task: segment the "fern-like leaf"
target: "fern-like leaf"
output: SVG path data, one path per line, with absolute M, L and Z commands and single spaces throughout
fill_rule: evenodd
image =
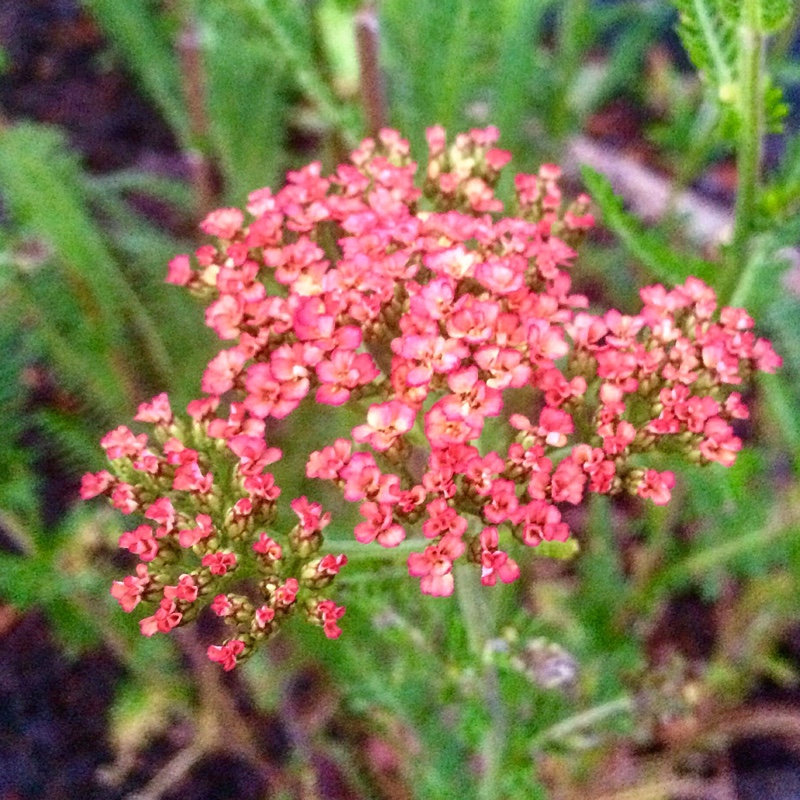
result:
M 735 23 L 726 15 L 722 11 L 720 0 L 673 0 L 679 14 L 678 33 L 692 61 L 705 81 L 717 90 L 721 98 L 727 86 L 729 92 L 736 79 L 737 71 L 737 47 Z
M 772 34 L 786 24 L 791 12 L 791 0 L 759 0 L 754 21 L 743 17 L 743 0 L 672 0 L 679 13 L 678 33 L 690 58 L 721 107 L 721 128 L 724 138 L 735 138 L 740 120 L 740 70 L 741 32 L 748 28 L 760 35 Z M 764 117 L 768 132 L 780 132 L 787 109 L 780 89 L 768 80 L 764 96 Z

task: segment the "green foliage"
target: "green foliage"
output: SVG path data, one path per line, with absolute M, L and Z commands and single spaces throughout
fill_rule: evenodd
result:
M 178 292 L 165 291 L 162 285 L 166 262 L 175 252 L 177 243 L 135 215 L 107 185 L 98 193 L 97 184 L 88 179 L 56 130 L 26 123 L 0 132 L 0 182 L 15 222 L 32 237 L 45 243 L 51 256 L 27 271 L 16 270 L 10 274 L 7 289 L 15 298 L 14 314 L 31 319 L 35 338 L 62 381 L 84 401 L 92 414 L 109 424 L 130 413 L 135 404 L 164 388 L 180 388 L 204 358 L 203 336 L 198 341 L 199 323 L 193 332 L 179 321 L 193 304 Z M 100 223 L 94 213 L 98 205 L 107 218 L 106 226 Z
M 603 223 L 616 234 L 631 256 L 647 268 L 654 277 L 672 284 L 682 283 L 688 276 L 695 276 L 713 285 L 719 268 L 712 263 L 688 254 L 676 252 L 664 236 L 654 229 L 647 229 L 633 216 L 625 211 L 621 199 L 615 195 L 608 179 L 588 166 L 583 166 L 582 171 L 583 180 L 593 199 L 601 210 Z

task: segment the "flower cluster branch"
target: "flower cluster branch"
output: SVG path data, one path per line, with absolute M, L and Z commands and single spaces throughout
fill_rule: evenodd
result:
M 588 493 L 629 493 L 664 505 L 676 476 L 650 467 L 647 453 L 677 451 L 693 462 L 732 465 L 742 444 L 731 424 L 749 415 L 738 389 L 758 370 L 772 372 L 781 364 L 769 343 L 753 334 L 753 321 L 742 309 L 718 308 L 713 290 L 693 277 L 671 291 L 659 284 L 641 290 L 642 310 L 635 315 L 590 312 L 587 297 L 572 292 L 570 273 L 580 242 L 593 223 L 585 194 L 569 205 L 563 202 L 557 166 L 544 165 L 536 175 L 517 175 L 515 207 L 507 214 L 493 189 L 511 154 L 496 147 L 497 129 L 473 130 L 448 145 L 443 128 L 428 130 L 429 158 L 419 183 L 407 142 L 392 130 L 366 140 L 334 174 L 324 178 L 319 162 L 289 174 L 283 189 L 252 192 L 245 212 L 229 207 L 210 213 L 199 227 L 216 241 L 171 261 L 167 279 L 207 301 L 206 322 L 222 339 L 234 342 L 210 361 L 201 381 L 205 397 L 189 403 L 187 419 L 174 417 L 165 394 L 141 406 L 135 420 L 153 425 L 152 439 L 121 426 L 102 440 L 112 470 L 84 476 L 83 498 L 105 494 L 121 512 L 142 514 L 145 522 L 120 537 L 120 546 L 139 556 L 136 574 L 114 583 L 112 593 L 126 612 L 149 600 L 158 608 L 140 623 L 144 635 L 165 632 L 193 618 L 204 603 L 233 626 L 234 634 L 208 654 L 229 670 L 298 609 L 334 639 L 344 610 L 325 594 L 347 558 L 321 552 L 330 515 L 305 496 L 289 501 L 299 521 L 289 532 L 274 528 L 280 491 L 269 468 L 283 457 L 265 438 L 266 420 L 287 418 L 304 402 L 365 409 L 352 433 L 307 456 L 307 477 L 335 484 L 364 518 L 353 530 L 357 541 L 392 548 L 409 536 L 419 537 L 420 549 L 408 558 L 408 569 L 428 595 L 452 594 L 454 561 L 475 562 L 484 586 L 518 579 L 517 551 L 571 536 L 561 510 L 582 502 Z M 240 574 L 257 577 L 258 596 L 234 591 Z M 488 418 L 505 420 L 506 441 L 484 435 Z

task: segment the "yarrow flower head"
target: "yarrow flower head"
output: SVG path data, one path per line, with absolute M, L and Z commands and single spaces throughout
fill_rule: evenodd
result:
M 153 426 L 152 437 L 121 426 L 102 439 L 111 470 L 83 476 L 82 497 L 104 495 L 125 514 L 139 514 L 144 521 L 120 537 L 120 546 L 139 558 L 134 574 L 114 583 L 111 592 L 126 612 L 146 601 L 156 609 L 139 624 L 147 636 L 183 625 L 205 605 L 234 628 L 228 640 L 209 648 L 208 657 L 230 670 L 298 609 L 329 638 L 338 638 L 344 608 L 325 595 L 347 557 L 323 552 L 331 515 L 307 496 L 285 501 L 295 524 L 285 531 L 275 525 L 282 493 L 270 469 L 283 455 L 264 438 L 268 420 L 288 418 L 301 404 L 353 408 L 363 420 L 350 433 L 307 455 L 306 477 L 335 485 L 364 518 L 353 530 L 356 541 L 392 548 L 408 537 L 420 540 L 407 565 L 426 595 L 445 596 L 454 592 L 454 563 L 467 560 L 484 586 L 517 581 L 524 549 L 570 538 L 563 508 L 581 503 L 588 494 L 631 494 L 660 505 L 668 503 L 676 476 L 656 468 L 658 452 L 680 453 L 693 462 L 732 465 L 742 444 L 732 424 L 748 415 L 739 390 L 755 372 L 776 370 L 781 361 L 742 309 L 717 309 L 714 291 L 694 277 L 671 290 L 659 285 L 643 288 L 639 314 L 590 313 L 586 297 L 572 292 L 570 273 L 579 243 L 593 223 L 587 196 L 565 205 L 555 165 L 515 178 L 516 200 L 507 214 L 493 189 L 511 155 L 495 147 L 499 133 L 492 127 L 459 135 L 449 147 L 443 128 L 428 130 L 429 159 L 419 178 L 406 141 L 389 129 L 363 143 L 335 173 L 324 178 L 318 162 L 290 174 L 282 190 L 261 189 L 251 194 L 245 211 L 227 208 L 210 213 L 199 227 L 215 241 L 170 262 L 167 279 L 207 301 L 206 322 L 228 345 L 209 364 L 201 380 L 205 397 L 188 404 L 188 418 L 173 414 L 166 394 L 140 406 L 136 421 Z M 242 588 L 238 571 L 258 579 Z

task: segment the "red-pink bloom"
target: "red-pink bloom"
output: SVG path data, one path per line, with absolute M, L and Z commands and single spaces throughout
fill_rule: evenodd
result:
M 201 385 L 204 392 L 219 396 L 230 390 L 233 386 L 235 380 L 241 372 L 247 359 L 246 355 L 237 348 L 221 351 L 221 352 L 209 362 L 203 376 Z
M 496 527 L 488 527 L 483 529 L 480 535 L 481 555 L 481 584 L 487 586 L 494 586 L 498 578 L 504 583 L 510 583 L 516 580 L 520 574 L 519 568 L 515 561 L 510 558 L 506 552 L 498 549 L 499 541 L 498 531 Z
M 111 595 L 117 600 L 122 608 L 124 612 L 130 612 L 140 603 L 142 594 L 150 582 L 150 578 L 146 564 L 141 563 L 136 566 L 136 576 L 126 576 L 122 581 L 114 581 L 110 590 Z
M 274 563 L 282 558 L 282 546 L 278 543 L 265 532 L 261 532 L 258 539 L 252 546 L 254 551 L 266 557 L 267 561 Z
M 764 339 L 758 339 L 755 344 L 752 351 L 752 356 L 755 360 L 756 364 L 756 368 L 760 371 L 768 373 L 774 373 L 781 367 L 783 362 L 781 357 L 776 354 L 770 342 Z
M 449 596 L 454 590 L 454 579 L 452 573 L 453 562 L 463 554 L 466 545 L 459 537 L 451 536 L 446 536 L 436 544 L 426 547 L 423 553 L 411 553 L 408 559 L 408 568 L 410 576 L 421 577 L 421 591 L 432 596 Z
M 124 482 L 120 482 L 114 487 L 111 495 L 112 505 L 125 514 L 130 514 L 139 509 L 139 503 L 135 489 L 132 485 Z
M 300 520 L 300 525 L 304 533 L 309 534 L 320 532 L 330 523 L 331 515 L 329 512 L 323 513 L 321 504 L 317 503 L 311 503 L 306 496 L 293 499 L 290 503 L 290 506 Z
M 253 498 L 269 503 L 274 503 L 281 494 L 281 489 L 275 485 L 274 475 L 268 473 L 256 475 L 249 475 L 244 478 L 243 485 L 244 490 Z
M 176 285 L 183 286 L 188 284 L 192 276 L 192 271 L 188 255 L 183 254 L 174 257 L 168 264 L 168 274 L 165 282 Z
M 360 386 L 369 384 L 381 374 L 368 353 L 360 353 L 342 348 L 338 348 L 331 353 L 329 360 L 320 361 L 316 366 L 316 374 L 321 383 L 316 394 L 316 402 L 333 405 L 341 405 L 349 399 L 352 390 Z
M 523 543 L 529 546 L 536 546 L 542 541 L 565 541 L 569 536 L 569 530 L 566 524 L 561 521 L 561 513 L 556 507 L 542 500 L 533 500 L 526 505 L 520 507 L 513 521 L 520 528 L 520 537 Z
M 143 635 L 149 637 L 153 635 L 157 632 L 167 633 L 171 630 L 179 625 L 183 617 L 182 613 L 178 611 L 174 600 L 163 598 L 158 609 L 154 615 L 144 618 L 139 622 L 140 630 Z
M 210 537 L 214 531 L 211 517 L 205 514 L 200 514 L 195 517 L 198 528 L 179 530 L 179 543 L 182 547 L 187 548 L 192 547 L 204 539 Z
M 296 578 L 288 578 L 283 584 L 275 588 L 273 595 L 274 604 L 276 608 L 287 608 L 295 602 L 297 594 L 299 590 L 299 583 Z
M 710 461 L 716 461 L 725 466 L 730 466 L 734 463 L 736 455 L 742 446 L 741 440 L 733 434 L 733 429 L 719 417 L 714 417 L 707 421 L 703 431 L 704 439 L 700 442 L 699 449 L 703 456 Z
M 347 564 L 348 560 L 346 555 L 342 554 L 335 556 L 332 554 L 326 554 L 319 562 L 316 568 L 318 576 L 331 577 L 337 575 L 343 566 Z
M 197 599 L 199 588 L 191 574 L 182 574 L 179 578 L 177 585 L 168 585 L 164 587 L 164 597 L 168 600 L 180 600 L 189 603 L 193 602 Z
M 342 634 L 342 629 L 338 626 L 337 622 L 345 614 L 345 608 L 342 606 L 336 606 L 334 602 L 330 600 L 322 600 L 317 602 L 311 613 L 322 624 L 324 632 L 327 638 L 332 639 L 338 638 Z
M 336 479 L 344 466 L 348 463 L 352 449 L 352 443 L 345 439 L 337 439 L 332 446 L 325 447 L 322 451 L 312 452 L 307 463 L 306 473 L 309 478 L 317 478 L 331 480 Z
M 275 610 L 265 604 L 255 611 L 254 615 L 254 619 L 257 627 L 263 630 L 267 627 L 267 625 L 273 621 L 275 617 Z
M 223 576 L 237 567 L 237 560 L 236 556 L 233 552 L 223 551 L 219 551 L 205 554 L 201 561 L 202 566 L 208 567 L 212 575 Z
M 483 508 L 482 513 L 487 522 L 498 523 L 514 518 L 519 506 L 519 502 L 516 493 L 516 483 L 510 480 L 495 480 L 491 488 L 490 501 Z
M 227 439 L 227 445 L 240 459 L 238 467 L 241 474 L 247 476 L 260 474 L 270 464 L 277 462 L 283 455 L 278 448 L 269 448 L 263 438 L 252 436 L 238 435 Z
M 603 450 L 609 455 L 613 456 L 624 452 L 629 445 L 636 439 L 637 430 L 629 421 L 623 420 L 616 424 L 608 423 L 599 427 L 597 432 L 602 437 L 603 443 Z
M 227 594 L 217 594 L 214 598 L 210 605 L 212 612 L 218 616 L 225 617 L 232 615 L 236 609 Z
M 647 469 L 637 488 L 637 493 L 640 497 L 651 499 L 655 505 L 666 505 L 672 496 L 670 490 L 675 486 L 675 476 L 673 472 L 667 471 L 660 473 L 652 469 Z
M 350 502 L 355 502 L 365 499 L 384 504 L 394 504 L 399 500 L 401 490 L 398 476 L 391 474 L 382 474 L 370 453 L 355 453 L 346 466 L 341 469 L 339 476 L 344 482 L 344 498 Z
M 235 339 L 239 336 L 245 313 L 244 302 L 241 297 L 228 294 L 224 294 L 206 309 L 205 316 L 206 325 L 216 332 L 219 338 L 223 340 L 230 340 Z
M 568 457 L 560 462 L 552 474 L 550 484 L 550 492 L 553 502 L 568 502 L 576 505 L 580 503 L 583 498 L 584 488 L 587 481 L 587 477 L 580 465 L 575 462 L 572 458 Z
M 213 475 L 210 473 L 203 475 L 196 461 L 190 461 L 190 462 L 182 464 L 176 469 L 172 485 L 173 490 L 178 491 L 186 491 L 201 494 L 209 493 L 213 485 Z
M 468 413 L 466 417 L 456 416 L 456 409 L 447 407 L 442 401 L 438 401 L 425 416 L 425 434 L 432 447 L 439 448 L 460 444 L 479 438 L 483 428 L 483 417 L 479 414 Z
M 134 531 L 124 532 L 119 539 L 119 546 L 134 554 L 138 555 L 143 562 L 148 562 L 153 560 L 158 553 L 158 543 L 154 537 L 152 528 L 147 525 L 140 525 Z
M 468 525 L 467 520 L 458 514 L 455 508 L 450 506 L 445 498 L 439 497 L 430 502 L 426 508 L 429 516 L 423 525 L 423 534 L 428 538 L 437 538 L 443 535 L 449 535 L 460 537 L 466 532 Z
M 114 476 L 105 469 L 96 473 L 87 473 L 82 476 L 80 495 L 82 499 L 86 500 L 107 492 L 116 482 Z
M 234 639 L 229 641 L 222 646 L 212 645 L 207 648 L 207 655 L 210 660 L 221 664 L 225 671 L 230 671 L 236 666 L 237 658 L 245 649 L 245 645 L 243 641 Z
M 404 528 L 393 520 L 392 506 L 372 502 L 365 502 L 360 507 L 360 512 L 367 520 L 355 526 L 354 533 L 356 540 L 362 543 L 368 543 L 375 540 L 384 547 L 394 547 L 404 540 L 406 535 Z
M 568 435 L 573 434 L 574 428 L 572 417 L 567 413 L 557 408 L 546 407 L 541 412 L 538 426 L 535 430 L 536 435 L 542 438 L 546 444 L 552 447 L 559 448 L 566 445 Z
M 156 538 L 161 538 L 172 531 L 175 521 L 176 512 L 169 498 L 167 497 L 161 497 L 150 505 L 145 512 L 144 517 L 155 522 L 159 525 L 155 533 Z

